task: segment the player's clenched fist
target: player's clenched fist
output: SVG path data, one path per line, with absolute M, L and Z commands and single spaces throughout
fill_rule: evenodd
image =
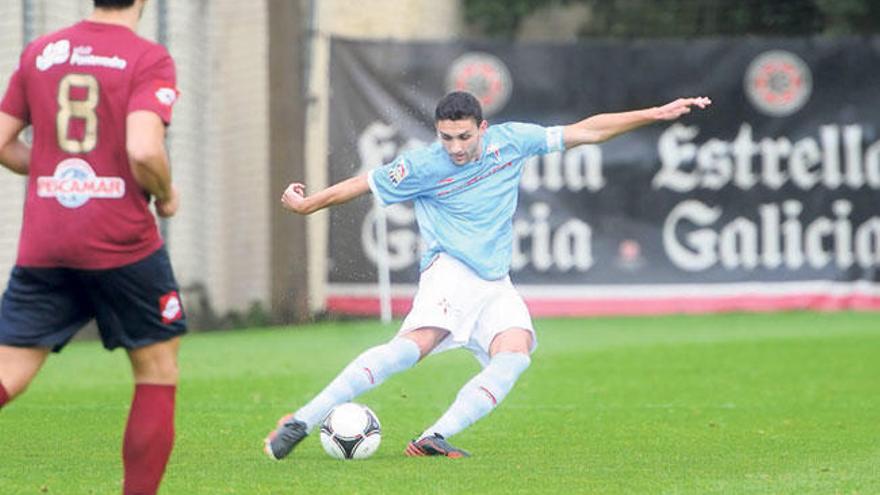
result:
M 155 203 L 156 212 L 160 217 L 167 218 L 172 217 L 178 211 L 180 203 L 179 194 L 177 188 L 172 185 L 171 188 L 171 194 L 168 199 L 162 201 L 156 200 Z
M 305 186 L 301 183 L 291 183 L 284 192 L 281 199 L 282 205 L 286 208 L 297 213 L 305 213 Z

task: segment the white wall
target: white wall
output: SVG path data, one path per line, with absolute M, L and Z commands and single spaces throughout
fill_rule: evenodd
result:
M 287 0 L 168 0 L 168 46 L 177 63 L 180 98 L 176 105 L 168 142 L 174 178 L 182 197 L 182 209 L 169 223 L 168 243 L 181 287 L 204 286 L 213 309 L 220 314 L 233 310 L 244 311 L 255 302 L 270 307 L 270 209 L 286 184 L 269 184 L 267 27 L 266 2 Z M 458 0 L 300 0 L 314 6 L 317 32 L 312 44 L 310 92 L 312 97 L 307 126 L 308 181 L 313 189 L 326 183 L 328 39 L 332 35 L 352 38 L 447 39 L 462 34 L 461 12 Z M 4 286 L 16 254 L 25 182 L 21 177 L 0 170 L 0 281 Z M 0 83 L 4 89 L 22 48 L 22 0 L 3 0 L 0 4 Z M 93 8 L 91 0 L 30 0 L 33 9 L 32 28 L 38 36 L 72 23 L 88 15 Z M 326 243 L 326 217 L 319 215 L 309 219 L 310 248 L 314 254 L 311 270 L 312 308 L 322 309 Z M 159 1 L 150 0 L 138 33 L 153 40 L 157 38 Z M 185 303 L 195 310 L 196 294 L 185 294 Z

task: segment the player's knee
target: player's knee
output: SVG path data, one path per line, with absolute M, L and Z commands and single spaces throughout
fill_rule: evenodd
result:
M 419 359 L 423 358 L 431 352 L 435 348 L 449 335 L 449 331 L 443 329 L 430 327 L 425 327 L 409 331 L 392 341 L 406 340 L 412 342 L 418 347 L 420 354 Z
M 133 369 L 135 381 L 139 383 L 172 384 L 176 384 L 179 376 L 179 371 L 176 356 L 163 354 L 156 354 L 139 359 L 133 361 Z
M 7 403 L 11 401 L 25 392 L 30 384 L 31 380 L 26 378 L 10 378 L 12 377 L 0 380 L 0 384 L 5 390 L 8 398 Z
M 490 355 L 494 356 L 501 353 L 518 353 L 528 356 L 531 351 L 533 344 L 533 336 L 531 331 L 524 329 L 510 329 L 500 333 L 495 337 L 490 345 Z
M 177 350 L 179 343 L 179 337 L 168 341 L 162 342 L 135 349 L 128 351 L 136 383 L 171 384 L 176 384 L 178 380 Z
M 491 360 L 492 368 L 497 381 L 514 383 L 518 378 L 531 364 L 531 360 L 529 354 L 518 352 L 503 352 L 495 355 Z
M 8 397 L 8 401 L 22 394 L 28 387 L 41 368 L 49 352 L 49 348 L 13 348 L 6 346 L 0 346 L 0 382 L 5 390 Z
M 476 384 L 481 391 L 486 394 L 494 406 L 502 401 L 514 386 L 521 374 L 529 367 L 531 360 L 527 354 L 512 352 L 506 352 L 495 355 L 490 362 L 489 366 L 481 373 L 482 379 Z
M 372 383 L 379 384 L 393 374 L 407 369 L 415 365 L 418 361 L 420 353 L 418 346 L 414 343 L 406 339 L 395 339 L 387 343 L 369 349 L 356 358 L 354 365 L 368 374 L 368 378 Z

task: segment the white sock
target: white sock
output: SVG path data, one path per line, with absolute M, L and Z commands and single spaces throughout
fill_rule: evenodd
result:
M 530 358 L 526 354 L 509 352 L 496 354 L 485 368 L 461 388 L 454 402 L 438 421 L 422 433 L 421 438 L 437 433 L 447 438 L 461 431 L 489 413 L 505 398 L 521 374 L 530 365 Z
M 390 376 L 413 366 L 418 362 L 420 355 L 419 347 L 407 338 L 396 338 L 387 343 L 368 349 L 352 361 L 338 376 L 307 404 L 294 413 L 295 418 L 306 423 L 309 431 L 320 423 L 333 407 L 351 400 L 364 392 L 377 386 Z

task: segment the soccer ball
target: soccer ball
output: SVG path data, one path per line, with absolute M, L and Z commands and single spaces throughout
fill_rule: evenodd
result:
M 331 456 L 338 459 L 363 459 L 372 455 L 379 447 L 381 440 L 381 427 L 377 416 L 367 407 L 360 404 L 349 402 L 337 406 L 331 410 L 322 423 L 320 430 L 320 437 L 323 448 Z

